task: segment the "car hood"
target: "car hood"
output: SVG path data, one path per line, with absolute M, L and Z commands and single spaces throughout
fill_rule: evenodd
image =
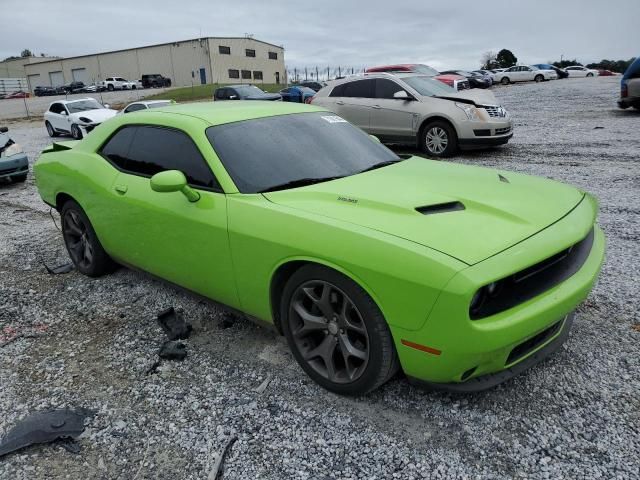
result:
M 444 253 L 467 264 L 472 265 L 496 254 L 533 235 L 565 216 L 582 200 L 584 194 L 575 188 L 543 178 L 479 167 L 452 164 L 412 157 L 399 163 L 353 176 L 294 189 L 265 193 L 265 197 L 276 204 L 355 224 L 402 238 Z
M 72 117 L 76 118 L 83 117 L 89 118 L 92 122 L 96 123 L 100 123 L 109 119 L 116 115 L 118 111 L 104 108 L 102 109 L 98 109 L 88 110 L 72 114 Z
M 498 105 L 500 104 L 492 92 L 484 89 L 468 89 L 450 93 L 445 96 L 437 96 L 440 98 L 456 101 L 462 101 L 471 102 L 478 106 L 483 105 Z

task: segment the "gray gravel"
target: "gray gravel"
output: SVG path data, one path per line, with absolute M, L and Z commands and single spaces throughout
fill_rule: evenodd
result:
M 597 195 L 601 203 L 600 222 L 608 238 L 607 260 L 595 290 L 578 311 L 573 332 L 564 347 L 550 359 L 508 383 L 482 394 L 459 396 L 421 391 L 399 377 L 367 397 L 351 399 L 328 393 L 309 380 L 295 364 L 282 338 L 238 318 L 228 328 L 224 312 L 142 274 L 123 269 L 102 279 L 89 279 L 76 273 L 48 276 L 39 260 L 60 264 L 67 259 L 62 240 L 37 192 L 31 175 L 25 185 L 0 186 L 0 346 L 14 335 L 20 336 L 0 348 L 0 433 L 31 411 L 52 407 L 86 407 L 96 411 L 80 441 L 81 452 L 76 456 L 55 445 L 39 446 L 0 459 L 0 479 L 55 478 L 207 478 L 217 452 L 232 435 L 238 437 L 225 462 L 225 479 L 529 478 L 640 478 L 640 321 L 638 310 L 640 278 L 640 112 L 616 110 L 617 78 L 595 78 L 501 87 L 494 90 L 516 121 L 515 137 L 505 148 L 467 154 L 452 160 L 541 175 L 574 184 Z M 171 305 L 182 308 L 194 327 L 184 362 L 163 362 L 155 374 L 147 374 L 165 337 L 154 318 L 157 312 Z M 49 141 L 41 122 L 10 124 L 12 136 L 26 147 L 32 160 Z M 268 375 L 273 378 L 262 394 L 254 391 Z

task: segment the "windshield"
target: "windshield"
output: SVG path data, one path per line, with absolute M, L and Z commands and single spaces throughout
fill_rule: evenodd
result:
M 457 92 L 454 88 L 450 87 L 442 82 L 426 76 L 409 76 L 405 77 L 402 77 L 402 80 L 423 96 L 445 96 Z
M 432 76 L 440 75 L 438 71 L 432 68 L 427 65 L 421 64 L 413 66 L 413 70 L 414 72 Z
M 86 100 L 81 100 L 72 102 L 65 104 L 70 113 L 76 113 L 96 109 L 100 109 L 104 108 L 100 103 L 93 99 Z
M 235 89 L 240 95 L 245 96 L 249 96 L 264 95 L 264 92 L 257 87 L 253 86 L 245 86 L 241 87 L 235 87 Z
M 399 160 L 396 154 L 345 120 L 329 112 L 315 112 L 284 115 L 249 120 L 209 127 L 206 132 L 208 138 L 224 166 L 241 193 L 255 193 L 302 179 L 317 179 L 350 176 L 383 162 Z
M 171 101 L 167 101 L 165 102 L 159 102 L 151 103 L 147 104 L 147 108 L 155 108 L 164 107 L 171 104 Z

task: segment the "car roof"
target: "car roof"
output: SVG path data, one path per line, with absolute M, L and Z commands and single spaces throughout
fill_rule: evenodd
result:
M 73 103 L 81 101 L 91 100 L 95 100 L 96 99 L 89 97 L 85 97 L 87 98 L 81 98 L 70 100 L 58 100 L 51 103 L 59 103 L 66 104 Z
M 181 115 L 197 118 L 213 125 L 218 125 L 253 119 L 282 115 L 326 111 L 326 109 L 311 105 L 289 102 L 244 101 L 239 102 L 204 102 L 188 104 L 175 104 L 170 106 L 153 109 L 154 114 Z

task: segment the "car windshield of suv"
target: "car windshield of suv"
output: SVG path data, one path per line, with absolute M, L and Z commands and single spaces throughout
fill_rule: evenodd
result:
M 405 77 L 402 77 L 402 80 L 423 96 L 445 96 L 457 92 L 454 88 L 450 87 L 442 82 L 426 76 L 409 76 Z
M 242 121 L 209 127 L 206 132 L 208 138 L 225 168 L 242 194 L 290 188 L 332 179 L 353 175 L 372 168 L 399 161 L 399 157 L 385 146 L 373 140 L 370 136 L 330 111 L 283 115 Z
M 100 103 L 93 99 L 81 100 L 72 102 L 65 104 L 70 113 L 76 113 L 96 109 L 100 109 L 104 108 Z
M 253 86 L 244 86 L 242 87 L 234 87 L 237 92 L 242 96 L 256 96 L 265 95 L 263 91 L 257 87 Z

